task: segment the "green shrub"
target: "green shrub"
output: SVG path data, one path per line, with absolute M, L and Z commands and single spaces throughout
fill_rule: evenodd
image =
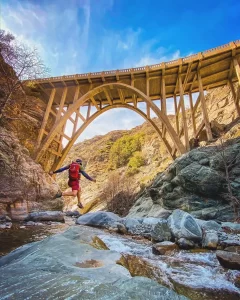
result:
M 145 161 L 142 155 L 142 154 L 138 151 L 134 153 L 134 154 L 130 159 L 128 163 L 128 166 L 127 175 L 133 175 L 139 172 L 139 168 L 145 164 Z
M 144 159 L 141 153 L 141 152 L 138 151 L 134 153 L 134 154 L 130 159 L 128 164 L 128 168 L 138 168 L 144 165 L 145 163 Z
M 109 157 L 109 164 L 110 168 L 118 168 L 127 165 L 130 159 L 136 151 L 140 151 L 144 137 L 144 134 L 138 134 L 132 135 L 131 136 L 127 135 L 124 136 L 115 141 L 110 150 Z

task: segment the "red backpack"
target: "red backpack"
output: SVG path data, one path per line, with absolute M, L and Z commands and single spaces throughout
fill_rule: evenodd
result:
M 69 179 L 72 180 L 79 180 L 80 178 L 79 172 L 80 170 L 80 165 L 78 163 L 74 162 L 73 161 L 70 165 L 69 170 Z

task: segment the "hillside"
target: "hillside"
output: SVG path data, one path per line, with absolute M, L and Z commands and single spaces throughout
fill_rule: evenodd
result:
M 167 152 L 163 144 L 158 137 L 151 125 L 146 122 L 141 125 L 129 130 L 112 131 L 105 135 L 97 136 L 93 138 L 74 145 L 64 163 L 64 165 L 69 163 L 76 158 L 82 158 L 84 162 L 86 172 L 91 176 L 97 179 L 97 183 L 95 184 L 83 178 L 81 182 L 82 190 L 82 200 L 87 209 L 94 204 L 93 209 L 98 209 L 99 203 L 102 203 L 110 197 L 109 192 L 114 196 L 124 187 L 124 189 L 130 189 L 132 193 L 136 193 L 150 184 L 158 173 L 163 171 L 172 161 Z M 225 132 L 233 120 L 236 119 L 236 111 L 233 103 L 233 99 L 228 86 L 224 86 L 210 91 L 206 94 L 206 99 L 210 120 L 225 125 Z M 132 152 L 118 167 L 115 161 L 115 167 L 112 166 L 114 158 L 122 155 L 115 151 L 115 157 L 113 154 L 117 147 L 123 147 L 129 142 L 129 138 L 140 142 L 140 149 Z M 57 181 L 63 190 L 67 188 L 67 172 L 57 175 Z M 70 202 L 66 199 L 66 204 L 65 209 L 70 209 L 75 208 L 76 200 L 69 200 Z M 197 121 L 197 126 L 201 123 L 202 119 L 200 108 L 196 111 Z M 219 128 L 212 122 L 214 131 L 216 137 L 220 135 Z M 191 131 L 191 118 L 190 111 L 187 112 L 188 125 Z M 200 139 L 204 141 L 205 137 L 203 130 Z M 170 116 L 172 122 L 175 127 L 174 117 Z M 113 189 L 112 185 L 119 185 Z M 135 165 L 132 167 L 132 160 Z

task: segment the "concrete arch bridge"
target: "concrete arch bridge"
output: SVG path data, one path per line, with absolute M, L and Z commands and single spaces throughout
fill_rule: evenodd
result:
M 38 136 L 35 159 L 42 164 L 46 171 L 60 167 L 75 141 L 89 124 L 97 117 L 110 109 L 119 108 L 127 108 L 139 114 L 152 125 L 165 145 L 169 155 L 173 158 L 188 151 L 190 138 L 197 137 L 202 130 L 206 130 L 208 140 L 213 139 L 205 100 L 204 91 L 224 85 L 229 85 L 232 93 L 238 117 L 240 114 L 239 102 L 240 88 L 240 40 L 187 57 L 163 63 L 142 67 L 110 71 L 37 79 L 32 82 L 41 90 L 41 98 L 46 104 L 46 108 Z M 173 99 L 175 109 L 174 124 L 167 114 L 167 105 L 169 99 Z M 191 133 L 188 127 L 186 116 L 186 94 L 189 99 L 192 126 Z M 202 112 L 202 122 L 196 127 L 196 112 L 200 107 Z M 70 136 L 66 134 L 65 130 L 67 122 L 72 122 L 72 132 Z M 199 93 L 196 102 L 193 101 L 192 93 Z M 151 116 L 152 112 L 161 122 L 156 122 Z M 145 111 L 138 106 L 142 102 L 146 105 Z M 238 82 L 238 89 L 234 89 L 233 82 Z M 64 148 L 62 143 L 63 139 L 67 140 L 67 144 Z

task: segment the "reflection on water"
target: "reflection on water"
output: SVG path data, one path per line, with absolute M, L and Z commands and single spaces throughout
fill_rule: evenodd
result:
M 65 223 L 55 223 L 55 222 L 50 225 L 45 224 L 36 226 L 27 226 L 24 228 L 20 228 L 25 224 L 13 223 L 12 229 L 4 229 L 0 230 L 0 256 L 6 255 L 13 250 L 25 244 L 41 240 L 48 236 L 65 231 L 69 226 L 75 225 L 75 220 L 67 217 L 65 217 Z

